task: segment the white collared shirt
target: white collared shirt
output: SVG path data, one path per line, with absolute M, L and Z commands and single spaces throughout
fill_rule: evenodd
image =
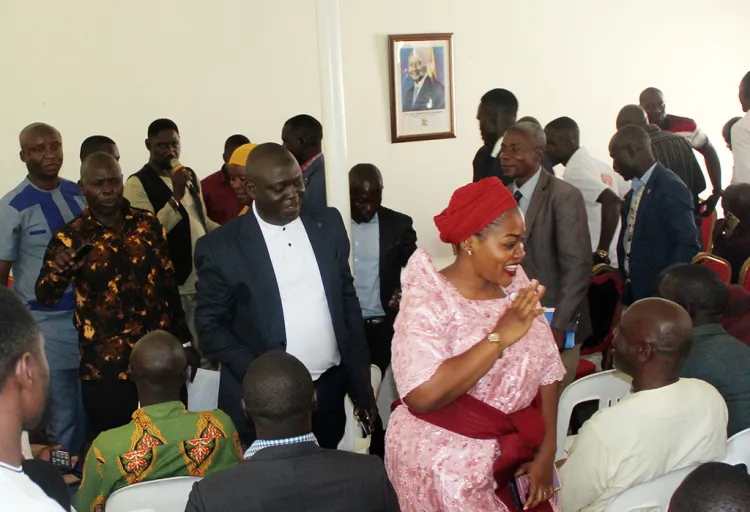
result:
M 593 252 L 597 250 L 601 231 L 601 214 L 602 206 L 597 200 L 605 189 L 609 189 L 619 197 L 619 183 L 622 179 L 614 171 L 610 166 L 592 157 L 582 146 L 575 152 L 567 163 L 562 179 L 580 190 L 584 198 Z M 616 249 L 620 229 L 619 222 L 611 244 L 608 251 L 612 266 L 617 266 Z
M 317 260 L 304 225 L 299 217 L 285 226 L 272 225 L 264 221 L 258 213 L 254 202 L 253 213 L 257 219 L 268 249 L 281 299 L 287 342 L 286 350 L 305 364 L 313 379 L 317 380 L 325 371 L 339 364 L 341 360 L 326 295 Z
M 538 171 L 523 185 L 519 188 L 514 181 L 510 188 L 511 192 L 515 195 L 516 191 L 520 191 L 522 195 L 521 199 L 519 201 L 519 206 L 522 212 L 525 216 L 530 205 L 530 202 L 536 187 L 540 178 L 540 174 L 543 169 L 540 167 Z
M 734 160 L 734 169 L 731 184 L 744 183 L 750 183 L 750 111 L 748 111 L 743 118 L 732 127 L 731 134 L 732 151 Z

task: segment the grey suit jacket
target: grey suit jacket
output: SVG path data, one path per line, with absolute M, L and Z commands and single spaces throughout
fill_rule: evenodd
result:
M 265 448 L 256 453 L 251 459 L 241 462 L 237 466 L 211 475 L 193 485 L 185 512 L 221 512 L 225 511 L 244 512 L 351 512 L 399 512 L 400 508 L 395 492 L 387 476 L 382 462 L 376 457 L 320 448 L 314 443 L 308 442 L 290 445 Z
M 551 327 L 567 331 L 576 331 L 576 342 L 582 342 L 591 332 L 587 298 L 593 264 L 586 210 L 583 196 L 577 188 L 545 172 L 540 172 L 540 177 L 532 196 L 526 215 L 526 239 L 525 246 L 526 256 L 522 265 L 530 279 L 536 279 L 548 289 L 542 303 L 546 307 L 556 308 Z

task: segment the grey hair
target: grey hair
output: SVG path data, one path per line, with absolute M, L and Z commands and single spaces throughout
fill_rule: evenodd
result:
M 535 149 L 543 149 L 546 147 L 547 141 L 544 129 L 540 126 L 531 122 L 521 122 L 513 125 L 506 130 L 511 131 L 519 132 L 527 136 L 533 144 Z

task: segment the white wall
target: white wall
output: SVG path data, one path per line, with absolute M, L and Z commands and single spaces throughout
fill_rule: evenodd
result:
M 385 204 L 414 216 L 421 244 L 441 257 L 451 252 L 439 241 L 431 218 L 445 206 L 453 190 L 471 179 L 471 160 L 480 143 L 475 117 L 478 100 L 491 87 L 505 87 L 517 93 L 521 115 L 534 115 L 543 123 L 566 114 L 581 124 L 584 143 L 593 154 L 605 159 L 618 108 L 637 99 L 640 90 L 653 84 L 667 94 L 668 111 L 697 119 L 719 149 L 727 182 L 731 173 L 731 157 L 720 137 L 725 120 L 739 113 L 737 82 L 750 67 L 750 41 L 746 31 L 750 2 L 735 0 L 708 3 L 695 0 L 632 0 L 626 3 L 609 0 L 523 0 L 431 0 L 341 0 L 342 34 L 350 164 L 367 161 L 377 164 L 385 174 Z M 224 138 L 235 132 L 245 133 L 255 142 L 279 140 L 283 120 L 300 112 L 321 115 L 313 0 L 221 0 L 210 2 L 166 0 L 95 1 L 7 0 L 0 3 L 0 158 L 0 194 L 15 185 L 25 174 L 18 157 L 17 134 L 28 122 L 45 121 L 61 129 L 67 154 L 63 175 L 76 179 L 80 141 L 92 133 L 104 133 L 118 142 L 126 175 L 138 170 L 148 157 L 143 145 L 147 124 L 157 117 L 171 117 L 181 128 L 184 161 L 203 176 L 219 168 Z M 388 33 L 455 32 L 457 139 L 391 145 L 387 53 Z

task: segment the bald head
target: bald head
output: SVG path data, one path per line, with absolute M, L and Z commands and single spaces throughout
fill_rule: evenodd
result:
M 619 130 L 626 126 L 632 125 L 644 128 L 648 125 L 648 118 L 645 110 L 640 105 L 630 104 L 622 108 L 617 116 L 616 127 Z
M 259 430 L 274 428 L 282 429 L 286 428 L 304 430 L 309 429 L 314 403 L 314 395 L 315 391 L 313 381 L 306 367 L 296 358 L 285 351 L 273 350 L 266 353 L 252 361 L 243 382 L 243 397 L 246 413 L 255 423 Z
M 92 153 L 86 157 L 82 163 L 81 168 L 80 178 L 82 182 L 88 182 L 94 171 L 103 170 L 109 170 L 121 172 L 121 169 L 117 160 L 112 154 L 102 151 Z
M 300 213 L 305 194 L 305 187 L 302 172 L 299 164 L 292 153 L 279 144 L 273 143 L 265 143 L 257 146 L 249 155 L 245 167 L 249 195 L 254 202 L 255 208 L 263 221 L 276 225 L 285 225 L 297 219 Z
M 245 165 L 246 175 L 247 179 L 251 181 L 260 177 L 267 176 L 273 173 L 278 167 L 287 166 L 292 166 L 296 161 L 293 155 L 281 145 L 274 143 L 264 143 L 257 146 L 249 155 Z
M 59 131 L 51 125 L 40 122 L 36 122 L 27 126 L 20 132 L 19 137 L 20 146 L 23 148 L 25 145 L 41 136 L 54 134 L 60 137 Z
M 187 360 L 181 342 L 169 332 L 158 330 L 149 333 L 140 339 L 133 348 L 130 357 L 130 366 L 132 377 L 138 387 L 140 401 L 156 403 L 163 401 L 178 400 L 180 391 L 186 379 Z
M 63 161 L 62 139 L 60 133 L 53 127 L 44 123 L 33 123 L 22 130 L 19 135 L 19 140 L 21 149 L 19 155 L 21 161 L 25 163 L 31 180 L 37 187 L 49 190 L 56 188 L 58 184 L 58 177 Z
M 741 466 L 733 466 L 719 462 L 709 462 L 703 464 L 689 474 L 675 491 L 669 505 L 669 510 L 683 512 L 745 512 L 750 511 L 750 478 L 745 467 Z
M 373 164 L 365 163 L 354 165 L 354 167 L 349 171 L 349 177 L 350 187 L 358 186 L 359 185 L 366 181 L 379 185 L 382 189 L 383 183 L 382 172 Z
M 613 167 L 626 181 L 641 177 L 653 166 L 656 161 L 653 154 L 650 137 L 642 127 L 632 125 L 628 125 L 619 130 L 610 141 L 609 151 L 613 161 Z

